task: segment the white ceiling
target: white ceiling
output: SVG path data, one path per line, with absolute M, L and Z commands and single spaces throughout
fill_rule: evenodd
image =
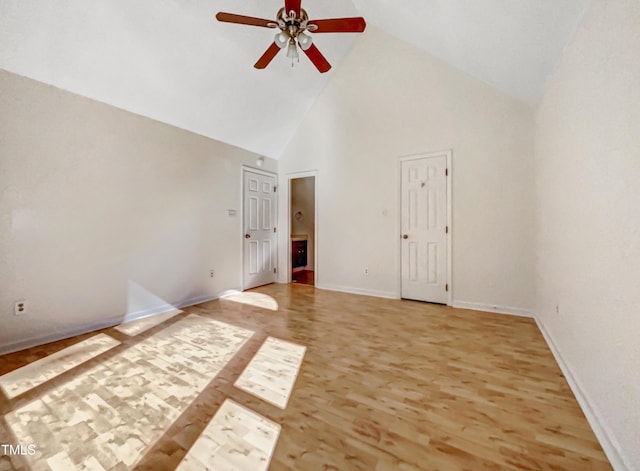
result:
M 283 0 L 60 0 L 0 0 L 0 68 L 4 69 L 267 156 L 277 159 L 334 70 L 320 75 L 304 56 L 293 70 L 282 52 L 264 72 L 251 67 L 272 42 L 273 30 L 216 22 L 214 16 L 218 10 L 273 19 Z M 352 0 L 305 0 L 303 4 L 313 19 L 361 15 L 371 23 L 527 103 L 537 103 L 547 79 L 589 0 Z M 318 34 L 315 41 L 336 69 L 356 35 Z
M 544 91 L 546 81 L 559 59 L 590 0 L 352 0 L 370 24 L 374 24 L 387 32 L 416 46 L 448 63 L 529 104 L 537 104 Z

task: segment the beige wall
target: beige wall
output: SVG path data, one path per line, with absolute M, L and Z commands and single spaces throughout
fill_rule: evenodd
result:
M 318 286 L 392 297 L 399 296 L 399 157 L 447 149 L 453 149 L 453 295 L 456 302 L 463 305 L 529 314 L 534 304 L 533 207 L 533 109 L 371 26 L 360 36 L 306 117 L 279 161 L 280 174 L 317 170 L 316 189 L 318 209 Z M 286 195 L 281 193 L 280 209 L 286 208 Z M 369 275 L 364 274 L 364 267 L 369 267 Z
M 303 234 L 308 236 L 307 253 L 307 269 L 314 270 L 314 249 L 315 245 L 314 241 L 315 233 L 315 177 L 305 177 L 303 178 L 296 178 L 291 180 L 291 233 L 298 235 Z M 301 212 L 303 216 L 299 221 L 294 217 L 297 211 Z
M 240 211 L 241 164 L 254 164 L 254 154 L 0 70 L 0 352 L 32 340 L 53 338 L 159 308 L 166 303 L 183 304 L 210 297 L 241 285 L 241 220 L 227 215 L 228 208 Z M 26 298 L 29 312 L 21 318 L 13 315 L 13 302 Z M 276 171 L 276 162 L 267 158 L 263 168 Z M 210 279 L 208 269 L 216 269 L 216 277 Z
M 597 422 L 595 428 L 617 469 L 624 469 L 620 462 L 625 458 L 629 469 L 640 470 L 640 3 L 636 0 L 594 0 L 553 76 L 537 114 L 536 196 L 537 208 L 537 310 L 539 319 L 586 402 L 586 413 Z

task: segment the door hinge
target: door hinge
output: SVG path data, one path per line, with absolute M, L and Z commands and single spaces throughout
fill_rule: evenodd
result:
M 277 191 L 277 186 L 274 185 L 273 190 L 275 194 Z
M 446 168 L 445 172 L 445 176 L 448 176 L 448 168 Z
M 277 270 L 277 269 L 274 267 L 273 272 L 275 275 Z
M 447 283 L 445 286 L 445 291 L 448 292 L 449 288 Z
M 446 227 L 445 233 L 448 234 L 448 224 Z
M 276 233 L 276 227 L 274 227 L 273 232 Z

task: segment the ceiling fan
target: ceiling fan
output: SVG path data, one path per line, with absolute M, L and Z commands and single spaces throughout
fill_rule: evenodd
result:
M 298 46 L 302 50 L 321 73 L 327 72 L 332 67 L 313 42 L 313 38 L 307 33 L 355 33 L 364 32 L 366 25 L 364 18 L 360 17 L 331 19 L 309 20 L 307 13 L 301 6 L 301 0 L 285 0 L 285 6 L 278 11 L 275 21 L 221 12 L 216 14 L 217 21 L 277 29 L 281 30 L 276 34 L 274 42 L 256 63 L 254 67 L 258 69 L 265 69 L 281 49 L 287 48 L 287 57 L 291 59 L 293 64 L 295 60 L 299 61 Z

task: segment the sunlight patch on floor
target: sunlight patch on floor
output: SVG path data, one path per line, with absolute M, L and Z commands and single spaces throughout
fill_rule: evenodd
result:
M 8 399 L 12 399 L 64 373 L 120 344 L 120 342 L 105 334 L 99 334 L 54 353 L 8 373 L 0 377 L 0 385 Z
M 278 302 L 272 297 L 265 294 L 254 292 L 238 292 L 240 293 L 224 296 L 223 300 L 226 300 L 249 305 L 273 311 L 277 311 L 279 307 Z
M 281 426 L 256 413 L 230 400 L 226 400 L 222 405 L 208 425 L 194 444 L 176 470 L 181 471 L 225 470 L 246 471 L 263 471 L 267 469 L 275 447 L 280 431 Z
M 285 410 L 306 351 L 306 347 L 274 338 L 270 336 L 260 348 L 235 383 L 234 386 L 280 408 Z
M 200 316 L 190 315 L 98 365 L 28 404 L 7 414 L 5 419 L 19 443 L 25 446 L 35 444 L 36 455 L 24 457 L 32 469 L 113 469 L 131 469 L 233 357 L 254 332 Z
M 115 330 L 130 336 L 135 336 L 148 330 L 183 312 L 180 310 L 173 310 L 168 312 L 154 315 L 124 323 L 116 327 Z

